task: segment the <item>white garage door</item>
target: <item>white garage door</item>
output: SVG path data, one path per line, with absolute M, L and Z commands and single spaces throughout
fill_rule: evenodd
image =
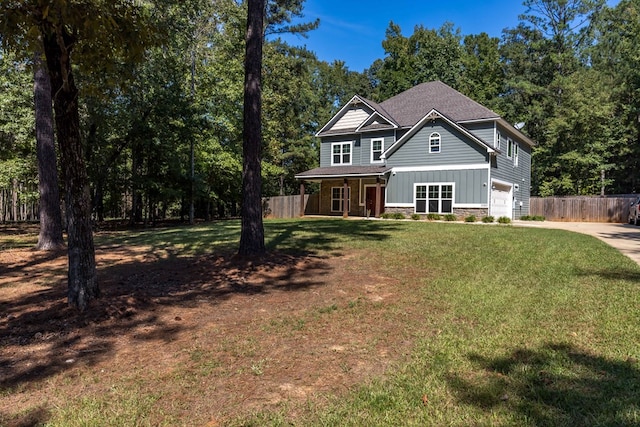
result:
M 512 200 L 511 191 L 512 187 L 507 185 L 497 183 L 493 183 L 491 193 L 491 211 L 490 215 L 494 216 L 496 219 L 503 216 L 512 219 Z

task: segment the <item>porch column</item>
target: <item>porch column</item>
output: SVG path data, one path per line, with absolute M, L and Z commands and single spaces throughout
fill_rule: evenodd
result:
M 376 179 L 376 196 L 375 213 L 375 217 L 378 218 L 380 217 L 381 207 L 381 184 L 380 179 L 378 176 Z
M 304 183 L 305 182 L 301 181 L 300 186 L 300 210 L 299 215 L 300 217 L 304 217 L 305 207 L 304 198 L 305 200 L 305 188 Z
M 348 216 L 348 212 L 349 202 L 348 204 L 349 198 L 348 185 L 348 181 L 345 177 L 343 187 L 343 218 L 347 218 Z

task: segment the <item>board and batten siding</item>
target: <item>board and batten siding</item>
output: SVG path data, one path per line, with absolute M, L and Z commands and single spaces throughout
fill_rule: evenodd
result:
M 496 129 L 495 122 L 483 122 L 479 123 L 465 123 L 461 125 L 474 135 L 488 144 L 492 147 L 494 146 L 495 136 Z
M 348 129 L 355 129 L 361 124 L 371 115 L 371 111 L 366 110 L 362 108 L 352 107 L 344 113 L 344 114 L 336 123 L 331 126 L 331 130 Z
M 481 169 L 445 170 L 398 172 L 389 176 L 386 189 L 387 198 L 386 203 L 391 205 L 396 204 L 414 204 L 414 183 L 455 183 L 454 206 L 461 204 L 475 204 L 488 206 L 488 194 L 487 187 L 489 170 L 488 167 Z
M 416 165 L 431 166 L 440 166 L 466 164 L 488 163 L 488 154 L 486 148 L 471 140 L 465 135 L 439 119 L 434 122 L 428 123 L 387 158 L 387 166 L 412 166 Z M 441 148 L 439 153 L 429 153 L 429 141 L 430 135 L 435 132 L 439 133 L 441 138 Z

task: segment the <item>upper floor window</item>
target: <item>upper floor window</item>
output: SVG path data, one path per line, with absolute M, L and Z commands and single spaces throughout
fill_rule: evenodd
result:
M 380 138 L 381 139 L 372 139 L 371 142 L 371 163 L 378 163 L 382 162 L 381 156 L 383 151 L 384 151 L 384 139 Z
M 514 150 L 514 143 L 512 139 L 510 138 L 508 138 L 507 157 L 508 158 L 510 159 L 513 158 Z
M 441 150 L 441 138 L 439 133 L 435 132 L 430 135 L 429 140 L 429 153 L 439 153 Z
M 331 187 L 331 212 L 344 212 L 344 187 Z M 350 209 L 350 187 L 347 188 L 347 211 L 351 210 Z
M 341 142 L 339 143 L 332 143 L 332 156 L 331 165 L 351 165 L 351 152 L 352 142 Z
M 500 150 L 501 142 L 501 134 L 498 130 L 496 133 L 496 139 L 494 143 L 494 148 Z
M 516 143 L 514 143 L 513 152 L 513 161 L 514 167 L 517 167 L 518 165 L 518 161 L 519 145 Z

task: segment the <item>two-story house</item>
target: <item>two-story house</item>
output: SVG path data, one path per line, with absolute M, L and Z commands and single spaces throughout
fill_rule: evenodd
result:
M 297 180 L 320 182 L 320 214 L 329 215 L 377 216 L 383 212 L 454 214 L 460 218 L 469 215 L 517 218 L 528 214 L 531 182 L 531 152 L 534 142 L 494 112 L 439 81 L 418 85 L 379 104 L 356 95 L 315 135 L 321 139 L 320 167 L 296 175 Z

